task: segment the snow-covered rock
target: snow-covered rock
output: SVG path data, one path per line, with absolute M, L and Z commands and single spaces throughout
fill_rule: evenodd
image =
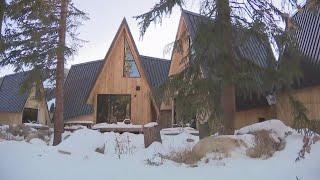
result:
M 293 129 L 285 125 L 282 121 L 278 120 L 269 120 L 260 123 L 256 123 L 248 126 L 246 126 L 236 131 L 235 134 L 239 134 L 237 135 L 243 134 L 247 134 L 262 130 L 265 130 L 270 131 L 276 134 L 278 137 L 283 138 L 294 131 Z
M 96 149 L 101 147 L 104 146 L 105 140 L 104 135 L 97 131 L 85 128 L 75 131 L 76 132 L 70 134 L 70 136 L 60 143 L 57 147 L 58 150 L 66 151 L 72 153 L 79 153 L 81 154 L 86 153 L 90 153 L 95 152 Z

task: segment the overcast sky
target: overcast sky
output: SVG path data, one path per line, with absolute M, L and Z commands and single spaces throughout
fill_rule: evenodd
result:
M 174 41 L 178 26 L 178 22 L 181 14 L 179 7 L 175 8 L 170 17 L 164 19 L 161 25 L 157 24 L 157 25 L 152 24 L 143 38 L 144 39 L 140 39 L 138 23 L 133 17 L 134 16 L 139 15 L 151 9 L 158 0 L 73 0 L 78 8 L 88 13 L 89 20 L 84 22 L 84 25 L 79 28 L 79 38 L 87 41 L 74 57 L 70 59 L 67 68 L 70 68 L 71 65 L 94 60 L 103 59 L 106 54 L 120 24 L 124 16 L 127 20 L 136 44 L 141 55 L 146 55 L 150 56 L 170 59 L 170 54 L 165 54 L 164 52 L 165 46 Z M 186 9 L 196 12 L 200 11 L 197 3 L 200 0 L 190 0 L 190 3 L 186 5 Z M 0 77 L 4 75 L 13 73 L 11 68 L 0 68 Z M 274 0 L 279 2 L 282 0 Z
M 103 59 L 105 56 L 121 22 L 124 17 L 126 18 L 140 54 L 150 56 L 170 59 L 170 54 L 164 54 L 164 49 L 166 45 L 174 41 L 177 30 L 180 17 L 180 9 L 176 8 L 170 17 L 165 18 L 161 25 L 156 25 L 152 24 L 143 38 L 144 39 L 140 39 L 138 23 L 133 17 L 148 11 L 158 0 L 73 0 L 78 8 L 88 13 L 90 19 L 83 24 L 79 29 L 79 38 L 80 38 L 89 42 L 84 43 L 75 56 L 69 60 L 67 67 L 70 68 L 71 65 L 94 60 Z M 12 69 L 7 67 L 8 68 L 0 68 L 0 77 L 4 75 L 12 73 Z M 187 9 L 198 12 L 198 8 L 192 0 L 191 3 L 187 5 Z

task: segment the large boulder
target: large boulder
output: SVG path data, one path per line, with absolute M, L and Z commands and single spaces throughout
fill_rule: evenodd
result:
M 210 153 L 217 153 L 224 154 L 226 158 L 228 156 L 229 156 L 232 150 L 241 146 L 246 146 L 244 142 L 243 141 L 239 139 L 235 139 L 231 137 L 227 136 L 219 136 L 217 137 L 213 136 L 209 136 L 211 137 L 207 137 L 201 140 L 194 146 L 192 150 L 195 155 L 201 158 L 205 156 Z

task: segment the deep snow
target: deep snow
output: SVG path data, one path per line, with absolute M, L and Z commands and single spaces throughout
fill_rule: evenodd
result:
M 199 162 L 197 167 L 191 167 L 183 164 L 179 164 L 160 158 L 158 154 L 166 154 L 172 151 L 177 151 L 192 147 L 198 141 L 198 137 L 192 135 L 187 131 L 182 131 L 177 135 L 166 135 L 162 132 L 162 137 L 163 143 L 153 143 L 149 148 L 145 149 L 143 142 L 143 135 L 139 135 L 127 133 L 120 134 L 114 133 L 106 133 L 102 134 L 94 130 L 84 129 L 78 130 L 73 133 L 64 133 L 65 140 L 57 147 L 48 146 L 39 139 L 32 139 L 30 143 L 22 141 L 6 141 L 0 142 L 0 180 L 72 180 L 70 179 L 83 180 L 91 179 L 96 180 L 116 179 L 123 180 L 127 179 L 154 180 L 174 179 L 193 180 L 198 179 L 255 180 L 296 180 L 296 177 L 302 180 L 320 180 L 320 142 L 312 145 L 311 154 L 307 154 L 305 159 L 295 162 L 298 153 L 302 146 L 302 136 L 293 132 L 291 135 L 286 136 L 284 132 L 291 131 L 291 128 L 284 126 L 280 121 L 274 120 L 260 124 L 256 124 L 237 131 L 240 135 L 232 136 L 243 140 L 247 143 L 252 143 L 252 135 L 246 133 L 260 128 L 271 130 L 280 137 L 284 136 L 287 142 L 284 150 L 275 153 L 274 156 L 266 160 L 248 158 L 242 151 L 236 150 L 230 158 L 219 160 L 211 160 L 207 163 L 204 161 Z M 148 159 L 154 161 L 161 162 L 164 164 L 157 166 L 152 166 L 146 163 Z M 104 155 L 95 151 L 96 148 L 102 148 L 104 146 Z

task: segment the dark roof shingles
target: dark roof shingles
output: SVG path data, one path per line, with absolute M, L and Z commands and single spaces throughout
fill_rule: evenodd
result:
M 28 97 L 29 92 L 27 91 L 23 93 L 20 92 L 20 88 L 23 83 L 27 77 L 27 72 L 21 72 L 11 75 L 10 75 L 3 77 L 2 82 L 0 88 L 0 112 L 21 112 L 23 109 Z
M 306 9 L 301 12 L 296 13 L 292 18 L 297 25 L 297 28 L 295 33 L 295 37 L 297 41 L 297 43 L 303 55 L 308 58 L 308 59 L 312 64 L 319 63 L 320 63 L 320 5 L 318 5 L 314 10 L 310 10 Z
M 145 72 L 150 84 L 151 84 L 152 87 L 158 87 L 160 86 L 167 81 L 170 64 L 171 61 L 163 59 L 156 58 L 144 56 L 140 56 L 141 61 Z
M 303 11 L 297 12 L 292 18 L 296 24 L 297 28 L 294 33 L 294 41 L 295 39 L 302 57 L 301 66 L 300 66 L 303 76 L 298 84 L 293 85 L 296 88 L 301 88 L 313 86 L 320 84 L 320 26 L 320 3 L 312 11 L 305 6 Z
M 64 119 L 68 119 L 83 115 L 89 114 L 93 112 L 93 109 L 91 105 L 86 104 L 86 98 L 98 74 L 100 68 L 103 62 L 102 59 L 98 61 L 94 61 L 86 63 L 75 65 L 71 67 L 64 85 Z

